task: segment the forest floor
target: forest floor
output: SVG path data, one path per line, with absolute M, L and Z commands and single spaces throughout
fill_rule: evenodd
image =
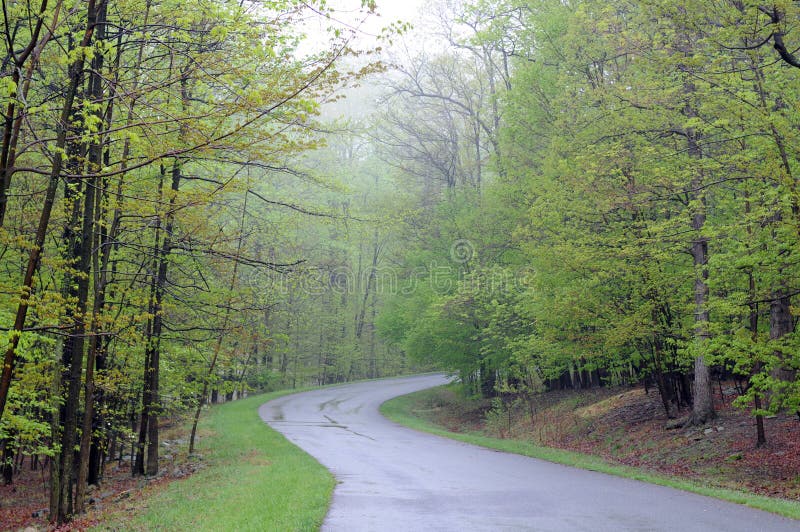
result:
M 90 486 L 88 512 L 73 522 L 58 529 L 49 524 L 48 514 L 49 498 L 49 465 L 45 462 L 32 471 L 29 459 L 22 463 L 11 485 L 0 485 L 0 531 L 24 530 L 28 532 L 46 530 L 57 530 L 61 532 L 69 530 L 84 530 L 96 524 L 104 512 L 115 507 L 122 508 L 138 498 L 146 490 L 153 491 L 176 480 L 184 478 L 203 467 L 202 462 L 188 456 L 186 451 L 188 439 L 188 428 L 181 420 L 165 420 L 160 424 L 162 445 L 160 471 L 156 477 L 148 479 L 132 477 L 130 456 L 106 465 L 103 481 L 100 487 Z
M 526 441 L 538 445 L 563 449 L 599 456 L 611 462 L 714 486 L 796 501 L 800 500 L 800 421 L 795 414 L 781 414 L 765 419 L 767 445 L 756 447 L 755 419 L 748 413 L 733 406 L 734 389 L 723 385 L 714 396 L 718 416 L 713 422 L 701 427 L 666 429 L 667 420 L 657 390 L 646 393 L 643 388 L 598 388 L 589 390 L 549 392 L 536 397 L 532 405 L 522 401 L 506 404 L 465 398 L 453 388 L 441 388 L 431 391 L 415 414 L 452 432 L 477 433 L 492 437 Z

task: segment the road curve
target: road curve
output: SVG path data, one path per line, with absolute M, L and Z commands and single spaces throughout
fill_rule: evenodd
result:
M 444 383 L 445 377 L 431 375 L 344 385 L 283 397 L 260 406 L 261 418 L 332 471 L 338 482 L 322 531 L 600 531 L 767 531 L 800 531 L 800 522 L 729 503 L 669 488 L 573 468 L 526 457 L 494 451 L 407 429 L 384 419 L 378 412 L 379 405 L 390 398 Z

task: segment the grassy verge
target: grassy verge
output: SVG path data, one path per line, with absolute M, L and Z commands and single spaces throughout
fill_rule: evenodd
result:
M 327 511 L 335 482 L 331 474 L 312 458 L 262 422 L 258 415 L 258 407 L 266 401 L 292 392 L 283 391 L 254 397 L 214 407 L 201 422 L 201 429 L 205 436 L 199 440 L 198 452 L 203 456 L 204 467 L 192 476 L 165 486 L 146 489 L 143 497 L 132 503 L 127 515 L 110 516 L 98 529 L 105 530 L 276 530 L 295 531 L 318 530 Z
M 775 499 L 727 489 L 711 487 L 687 480 L 655 474 L 631 467 L 611 463 L 599 457 L 565 450 L 537 446 L 525 441 L 493 438 L 477 433 L 458 433 L 449 431 L 431 422 L 424 414 L 436 389 L 425 390 L 391 400 L 381 405 L 381 412 L 391 420 L 411 428 L 485 447 L 541 459 L 571 466 L 675 488 L 713 497 L 767 511 L 795 519 L 800 519 L 800 503 L 782 499 Z

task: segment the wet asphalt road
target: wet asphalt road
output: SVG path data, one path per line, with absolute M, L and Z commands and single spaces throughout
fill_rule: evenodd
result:
M 328 531 L 653 531 L 800 531 L 800 522 L 744 507 L 668 488 L 572 468 L 530 458 L 498 452 L 406 429 L 387 420 L 378 413 L 379 405 L 390 398 L 444 383 L 444 376 L 421 376 L 340 386 L 284 397 L 261 406 L 260 417 L 332 471 L 339 483 L 335 489 L 332 506 L 321 529 Z

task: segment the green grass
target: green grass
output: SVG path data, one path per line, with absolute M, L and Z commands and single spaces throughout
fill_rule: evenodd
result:
M 795 519 L 800 519 L 800 502 L 771 498 L 733 490 L 708 486 L 687 480 L 655 474 L 631 467 L 613 464 L 599 457 L 570 451 L 539 446 L 525 441 L 492 438 L 476 433 L 457 433 L 446 430 L 419 415 L 430 403 L 430 398 L 435 394 L 437 389 L 430 389 L 393 399 L 383 404 L 380 410 L 388 418 L 407 427 L 472 444 L 503 451 L 532 457 L 566 465 L 679 489 L 717 498 L 767 511 Z
M 214 407 L 201 420 L 199 431 L 208 435 L 200 439 L 197 451 L 202 455 L 205 467 L 190 477 L 151 491 L 135 502 L 135 509 L 130 516 L 116 516 L 98 528 L 105 530 L 213 530 L 262 531 L 267 530 L 298 531 L 319 530 L 327 511 L 335 482 L 331 474 L 311 457 L 266 425 L 258 416 L 258 407 L 266 401 L 292 392 L 284 391 L 254 397 Z

